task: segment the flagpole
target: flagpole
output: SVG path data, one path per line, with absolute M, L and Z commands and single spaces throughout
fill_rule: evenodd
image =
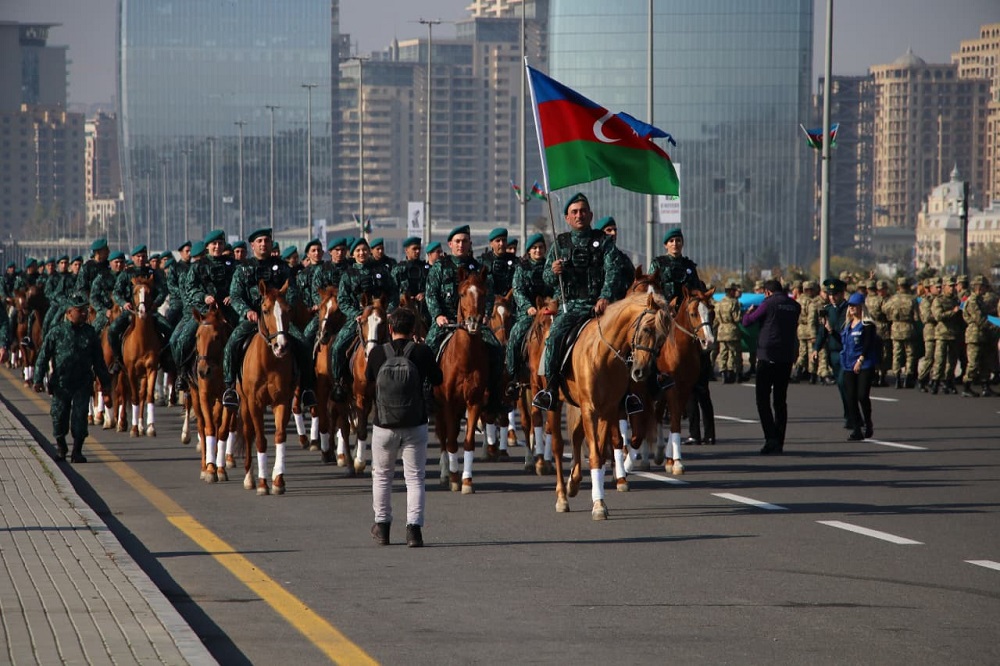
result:
M 526 175 L 526 113 L 525 109 L 526 101 L 526 84 L 527 72 L 525 67 L 521 71 L 519 105 L 519 175 L 521 186 L 527 188 Z M 526 193 L 522 200 L 519 196 L 519 229 L 521 246 L 527 253 L 527 211 L 528 197 Z M 526 29 L 525 20 L 526 2 L 522 2 L 521 7 L 520 38 L 520 45 L 522 61 L 526 63 Z
M 653 74 L 654 60 L 653 51 L 654 43 L 653 20 L 653 0 L 648 0 L 647 52 L 647 121 L 650 125 L 654 125 L 654 97 Z M 650 194 L 646 196 L 646 223 L 645 254 L 647 268 L 652 263 L 653 255 L 653 207 L 654 195 Z
M 821 210 L 820 233 L 820 281 L 824 280 L 829 277 L 830 253 L 830 238 L 829 215 L 830 203 L 829 196 L 830 176 L 829 171 L 830 149 L 830 125 L 832 61 L 832 44 L 833 0 L 827 0 L 826 23 L 826 41 L 823 98 L 823 125 L 821 171 Z

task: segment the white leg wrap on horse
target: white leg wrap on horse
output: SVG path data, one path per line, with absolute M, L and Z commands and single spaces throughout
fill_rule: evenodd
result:
M 90 401 L 88 401 L 88 410 L 87 412 L 88 416 L 92 416 L 95 412 L 95 408 L 94 404 Z
M 338 429 L 336 433 L 337 453 L 339 455 L 346 455 L 348 446 L 347 441 L 342 432 Z
M 257 453 L 258 467 L 258 478 L 265 479 L 267 476 L 268 454 L 265 451 L 264 453 Z
M 330 433 L 320 433 L 319 437 L 321 449 L 324 452 L 328 452 L 330 449 Z
M 205 458 L 207 463 L 214 463 L 216 456 L 216 452 L 217 438 L 208 434 L 205 438 Z
M 319 439 L 319 419 L 313 416 L 311 420 L 310 433 L 310 440 L 314 441 Z
M 285 457 L 286 443 L 275 443 L 275 457 L 273 469 L 272 478 L 276 477 L 279 475 L 284 474 L 285 470 Z
M 620 433 L 622 440 L 624 446 L 627 446 L 629 440 L 628 435 L 629 423 L 627 419 L 620 419 L 618 423 Z
M 449 472 L 456 473 L 460 471 L 460 466 L 459 462 L 458 453 L 452 453 L 448 452 Z
M 681 433 L 677 432 L 678 433 L 671 432 L 669 436 L 670 448 L 670 457 L 675 460 L 682 460 L 681 447 Z
M 104 397 L 102 391 L 97 391 L 97 401 L 94 407 L 94 411 L 95 415 L 104 413 Z
M 545 436 L 544 459 L 549 461 L 553 460 L 552 438 L 552 434 L 546 434 Z
M 228 455 L 232 455 L 235 443 L 236 436 L 236 432 L 229 432 L 226 443 L 225 452 Z
M 365 439 L 358 438 L 354 457 L 356 461 L 362 462 L 365 461 L 367 443 Z
M 225 452 L 221 442 L 217 442 L 216 460 L 215 460 L 217 468 L 225 468 Z
M 462 477 L 464 479 L 472 479 L 472 470 L 475 453 L 474 451 L 464 451 Z
M 508 431 L 516 431 L 517 415 L 517 409 L 513 409 L 508 412 L 508 425 L 507 427 Z
M 542 455 L 546 444 L 546 438 L 543 426 L 533 426 L 534 450 L 535 455 Z
M 293 414 L 297 433 L 300 436 L 305 434 L 304 416 L 301 414 Z
M 154 423 L 154 403 L 151 402 L 146 405 L 146 426 L 150 425 Z
M 138 425 L 140 417 L 140 406 L 137 404 L 132 404 L 132 425 Z
M 623 478 L 626 476 L 624 457 L 624 451 L 621 449 L 615 449 L 614 453 L 615 473 L 616 479 Z
M 604 485 L 605 471 L 603 465 L 602 465 L 590 470 L 592 483 L 592 501 L 604 500 Z

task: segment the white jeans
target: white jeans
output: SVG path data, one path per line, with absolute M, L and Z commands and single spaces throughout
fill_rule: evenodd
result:
M 425 488 L 424 483 L 428 441 L 428 424 L 423 424 L 418 426 L 403 428 L 385 428 L 373 425 L 372 442 L 372 473 L 373 509 L 376 523 L 392 523 L 391 493 L 397 455 L 401 448 L 404 477 L 407 489 L 407 524 L 423 526 L 424 522 Z

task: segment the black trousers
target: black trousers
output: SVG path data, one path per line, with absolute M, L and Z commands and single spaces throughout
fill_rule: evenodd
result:
M 755 389 L 757 409 L 766 443 L 782 448 L 784 444 L 787 421 L 787 391 L 793 363 L 773 363 L 759 359 L 756 365 L 756 380 Z
M 714 443 L 716 436 L 715 431 L 714 408 L 710 392 L 710 380 L 713 372 L 711 356 L 703 351 L 701 355 L 701 373 L 698 380 L 693 388 L 688 407 L 689 432 L 692 439 Z M 704 431 L 702 427 L 702 420 L 704 424 Z
M 857 373 L 850 369 L 843 369 L 843 384 L 846 397 L 847 415 L 847 425 L 853 431 L 860 431 L 865 424 L 871 425 L 872 405 L 870 397 L 870 392 L 874 378 L 874 369 L 864 369 Z

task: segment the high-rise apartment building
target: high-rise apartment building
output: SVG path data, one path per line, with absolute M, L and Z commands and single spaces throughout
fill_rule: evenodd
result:
M 983 199 L 985 206 L 995 201 L 1000 201 L 1000 23 L 981 25 L 979 38 L 961 41 L 959 52 L 952 55 L 952 63 L 957 65 L 959 79 L 986 80 L 989 86 L 989 95 L 986 112 L 985 131 L 983 151 L 985 159 L 983 189 Z
M 333 216 L 331 155 L 336 128 L 332 114 L 339 92 L 339 63 L 344 42 L 339 32 L 339 0 L 298 0 L 293 3 L 231 2 L 119 0 L 119 117 L 128 241 L 142 240 L 158 247 L 175 247 L 185 236 L 198 237 L 210 228 L 224 228 L 231 236 L 273 224 L 277 231 L 310 226 L 310 202 L 314 219 Z
M 873 207 L 875 228 L 884 227 L 914 229 L 922 203 L 932 188 L 944 182 L 954 166 L 968 177 L 973 196 L 981 196 L 985 182 L 985 123 L 989 84 L 985 79 L 960 77 L 957 64 L 929 64 L 909 51 L 892 63 L 874 66 L 869 70 L 874 77 L 875 101 L 873 173 Z
M 101 112 L 85 122 L 86 200 L 118 198 L 121 191 L 121 173 L 119 157 L 117 119 L 111 114 Z
M 0 112 L 18 112 L 23 104 L 34 106 L 59 107 L 66 108 L 68 86 L 66 46 L 47 45 L 49 29 L 60 24 L 27 24 L 0 20 Z
M 671 133 L 678 145 L 665 147 L 675 162 L 679 163 L 681 218 L 687 244 L 685 249 L 698 263 L 724 268 L 797 264 L 807 267 L 817 254 L 812 232 L 813 158 L 797 134 L 810 117 L 814 2 L 810 0 L 771 0 L 765 3 L 734 3 L 728 0 L 662 0 L 655 3 L 653 22 L 654 117 L 647 112 L 647 3 L 610 3 L 599 0 L 551 0 L 549 13 L 548 74 L 612 111 L 629 113 Z M 590 197 L 596 216 L 613 214 L 618 222 L 620 247 L 645 264 L 646 197 L 612 187 L 605 181 L 580 186 Z M 653 225 L 653 254 L 661 254 L 664 225 Z

